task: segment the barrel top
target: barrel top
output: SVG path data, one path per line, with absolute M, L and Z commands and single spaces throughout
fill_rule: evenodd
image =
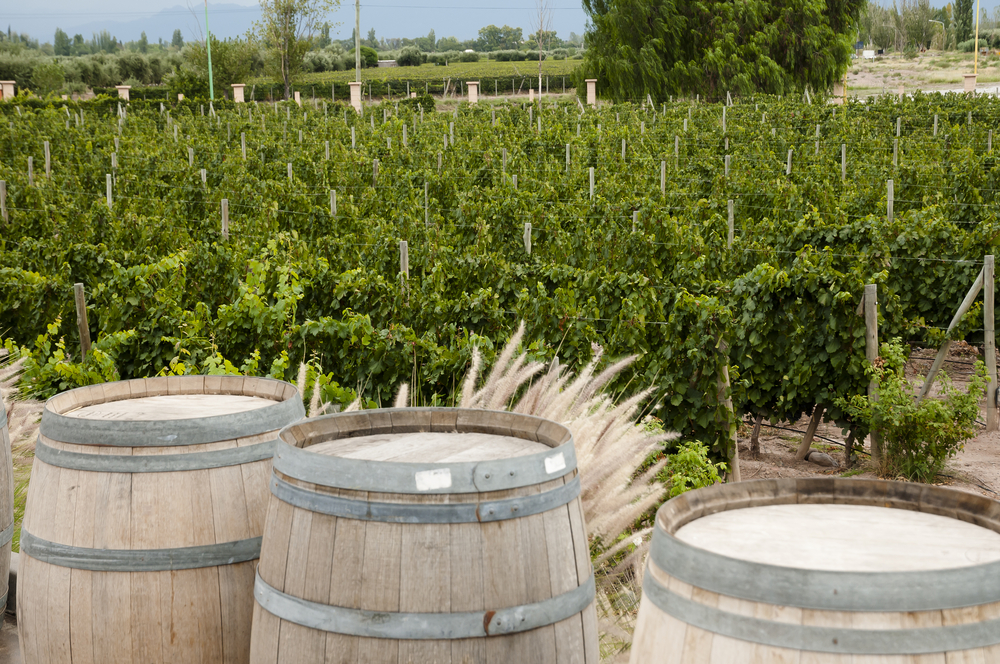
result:
M 175 394 L 126 399 L 95 404 L 68 411 L 64 415 L 68 417 L 95 420 L 135 421 L 154 420 L 175 420 L 216 416 L 249 411 L 275 404 L 273 400 L 251 396 L 224 394 Z
M 409 433 L 389 433 L 334 440 L 315 445 L 309 448 L 312 453 L 345 458 L 384 461 L 424 463 L 443 463 L 485 461 L 510 458 L 551 451 L 550 447 L 541 443 L 509 436 L 472 432 L 413 432 Z
M 986 528 L 945 516 L 908 510 L 864 505 L 827 504 L 779 504 L 723 511 L 698 518 L 680 527 L 675 534 L 677 538 L 693 546 L 733 558 L 754 562 L 795 568 L 850 572 L 917 571 L 961 568 L 1000 560 L 1000 534 Z

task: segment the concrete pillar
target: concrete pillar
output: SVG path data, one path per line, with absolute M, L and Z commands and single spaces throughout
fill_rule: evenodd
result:
M 117 90 L 119 97 L 127 101 L 130 100 L 129 93 L 131 86 L 115 86 Z
M 529 87 L 529 103 L 533 103 L 534 101 L 534 89 Z
M 360 115 L 361 111 L 362 82 L 349 82 L 350 90 L 350 97 L 352 106 Z
M 0 81 L 0 100 L 11 100 L 14 96 L 15 81 L 11 80 L 7 81 Z
M 178 96 L 178 101 L 183 101 L 184 99 L 184 95 L 183 93 L 179 93 Z
M 976 87 L 977 79 L 977 74 L 964 74 L 964 92 L 974 92 Z
M 301 106 L 301 101 L 300 92 L 298 91 L 294 91 L 294 99 L 295 103 L 299 106 Z
M 417 93 L 415 92 L 411 92 L 410 94 L 410 98 L 417 98 Z
M 234 102 L 239 103 L 245 103 L 244 92 L 245 84 L 232 84 L 233 92 L 233 98 Z
M 586 79 L 587 91 L 587 104 L 590 106 L 596 106 L 596 85 L 597 79 Z
M 479 81 L 471 82 L 471 81 L 466 83 L 468 94 L 468 100 L 470 104 L 478 104 Z
M 833 96 L 831 103 L 838 105 L 842 105 L 845 103 L 846 95 L 845 88 L 842 83 L 833 83 Z

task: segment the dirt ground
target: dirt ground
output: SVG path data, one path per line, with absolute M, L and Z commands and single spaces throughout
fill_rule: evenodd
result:
M 964 83 L 964 74 L 973 74 L 976 67 L 972 53 L 928 51 L 910 59 L 899 55 L 879 56 L 873 61 L 860 58 L 854 59 L 847 73 L 848 95 L 862 97 L 885 93 L 894 93 L 900 84 L 904 86 L 904 92 L 944 90 L 962 91 Z M 1000 88 L 1000 56 L 993 53 L 978 57 L 977 92 L 996 93 Z
M 838 426 L 831 422 L 824 422 L 818 427 L 811 449 L 827 452 L 840 466 L 831 468 L 796 459 L 795 454 L 809 423 L 809 415 L 794 423 L 783 422 L 772 428 L 765 422 L 760 435 L 760 456 L 754 460 L 750 453 L 750 423 L 741 427 L 738 439 L 742 480 L 773 478 L 828 476 L 877 478 L 867 454 L 857 453 L 858 461 L 849 468 L 845 467 L 844 444 L 846 436 Z M 1000 432 L 985 432 L 985 401 L 981 404 L 980 431 L 976 438 L 966 442 L 963 449 L 948 464 L 938 483 L 1000 500 Z M 981 350 L 962 342 L 953 344 L 942 370 L 958 388 L 963 386 L 975 360 L 981 359 Z M 921 386 L 936 352 L 932 349 L 913 349 L 907 368 L 907 375 L 916 386 Z M 863 451 L 870 452 L 870 444 L 866 438 Z M 931 393 L 931 399 L 938 392 L 936 384 Z

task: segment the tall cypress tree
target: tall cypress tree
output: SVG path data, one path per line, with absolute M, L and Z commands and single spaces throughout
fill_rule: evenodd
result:
M 587 51 L 584 64 L 575 75 L 579 89 L 585 77 L 597 77 L 600 93 L 617 101 L 645 99 L 647 94 L 660 101 L 672 94 L 700 94 L 706 98 L 724 98 L 727 91 L 746 94 L 751 92 L 788 93 L 805 89 L 825 90 L 841 79 L 849 63 L 859 15 L 865 0 L 701 0 L 582 0 L 591 23 L 586 34 Z
M 956 42 L 962 42 L 973 38 L 973 0 L 955 0 L 954 8 L 955 16 Z

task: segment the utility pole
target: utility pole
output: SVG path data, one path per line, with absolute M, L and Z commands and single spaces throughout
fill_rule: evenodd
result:
M 205 0 L 205 11 L 206 33 L 206 43 L 208 63 L 210 95 L 210 100 L 214 100 L 214 91 L 212 70 L 210 42 L 211 38 L 210 34 L 208 16 L 208 0 Z
M 356 60 L 356 82 L 360 82 L 361 57 L 360 44 L 360 0 L 356 0 L 355 42 Z

